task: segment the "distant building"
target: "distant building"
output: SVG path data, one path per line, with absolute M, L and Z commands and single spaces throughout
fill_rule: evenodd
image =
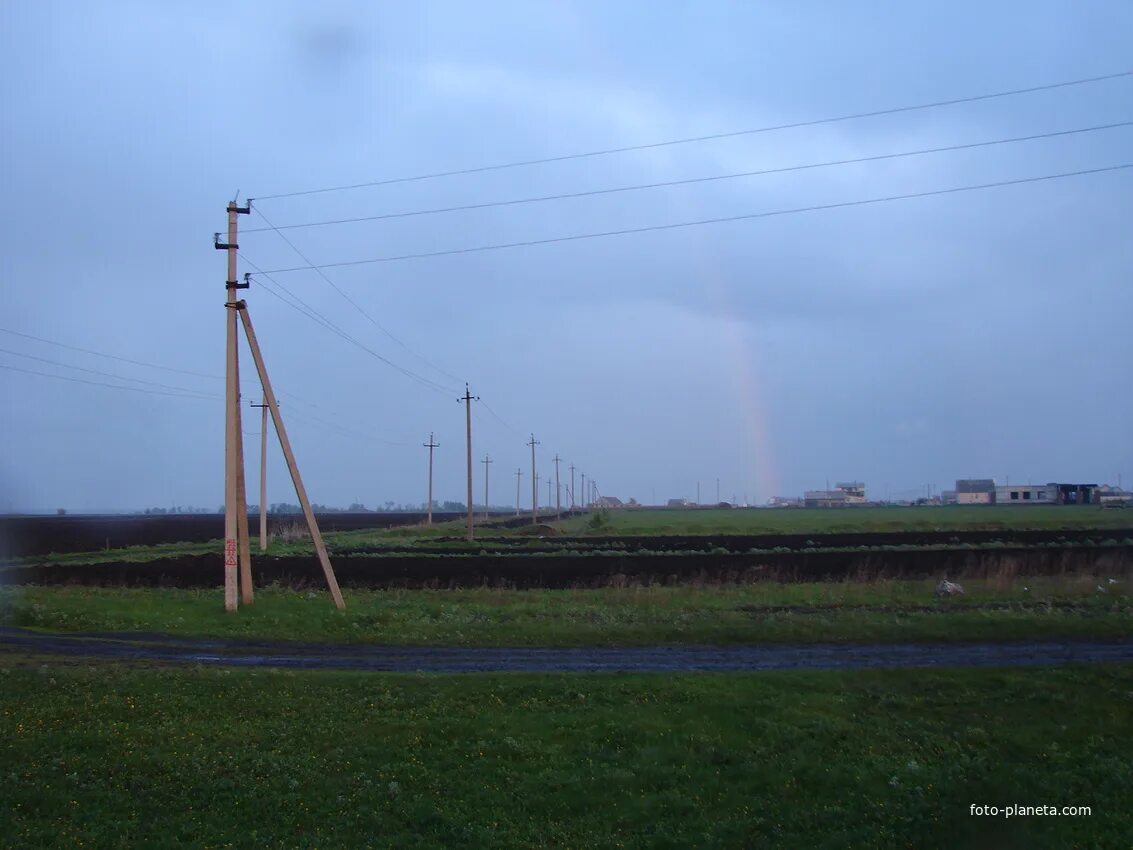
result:
M 1055 488 L 1056 493 L 1055 497 L 1058 504 L 1090 504 L 1097 503 L 1096 492 L 1099 488 L 1096 483 L 1087 484 L 1065 483 L 1050 483 L 1049 487 Z
M 1102 504 L 1115 504 L 1128 503 L 1133 504 L 1133 493 L 1108 485 L 1103 485 L 1094 490 L 1094 498 L 1097 503 Z
M 956 504 L 991 504 L 997 502 L 997 489 L 994 479 L 965 479 L 956 481 Z
M 619 498 L 611 496 L 601 496 L 595 503 L 596 506 L 600 508 L 619 508 L 623 507 L 623 503 Z
M 1004 485 L 996 487 L 995 504 L 1019 505 L 1030 504 L 1058 504 L 1056 485 Z
M 954 505 L 959 503 L 958 496 L 958 492 L 955 490 L 945 490 L 940 492 L 940 503 L 943 505 Z
M 804 495 L 804 506 L 809 507 L 841 507 L 854 504 L 865 504 L 865 484 L 861 482 L 846 482 L 837 484 L 834 490 L 806 491 Z
M 804 492 L 804 503 L 805 507 L 842 507 L 847 504 L 846 493 L 840 490 L 821 490 L 819 491 L 808 491 Z
M 681 498 L 676 499 L 669 499 L 667 503 L 667 507 L 674 508 L 679 508 L 688 507 L 689 503 L 687 499 Z
M 1099 489 L 1098 484 L 1059 483 L 1053 482 L 1042 485 L 1004 485 L 996 488 L 996 503 L 1013 505 L 1032 504 L 1081 505 L 1098 503 L 1096 493 Z
M 768 500 L 767 505 L 770 507 L 799 507 L 803 506 L 803 500 L 796 498 L 773 496 Z

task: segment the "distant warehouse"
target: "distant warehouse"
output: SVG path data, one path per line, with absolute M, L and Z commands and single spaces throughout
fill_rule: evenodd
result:
M 1049 483 L 1044 485 L 1003 485 L 995 488 L 995 503 L 1013 505 L 1040 504 L 1079 505 L 1096 503 L 1095 495 L 1098 489 L 1098 484 Z
M 997 499 L 997 489 L 994 479 L 964 479 L 956 481 L 955 491 L 957 504 L 993 504 Z
M 864 504 L 866 500 L 866 488 L 864 482 L 854 482 L 837 483 L 836 489 L 830 490 L 806 491 L 804 495 L 804 506 L 809 507 L 839 507 L 856 504 Z

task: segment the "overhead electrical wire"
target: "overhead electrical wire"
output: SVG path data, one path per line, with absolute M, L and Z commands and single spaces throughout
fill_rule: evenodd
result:
M 223 376 L 185 370 L 154 363 L 130 359 L 90 349 L 73 346 L 53 340 L 9 329 L 0 328 L 0 332 L 6 333 L 81 352 L 92 355 L 156 369 L 187 374 L 211 379 L 224 380 Z M 18 356 L 114 378 L 161 387 L 168 387 L 166 385 L 94 370 L 16 352 L 0 349 L 0 352 L 14 354 Z M 313 420 L 336 428 L 353 436 L 359 436 L 356 432 L 352 432 L 337 423 L 332 423 L 310 414 L 299 414 L 293 410 L 288 413 L 288 418 L 304 416 L 308 416 Z M 319 410 L 330 415 L 338 415 L 284 390 L 277 390 L 278 394 L 283 395 L 315 410 Z M 176 388 L 187 393 L 186 397 L 198 396 L 209 399 L 218 399 L 224 396 L 181 388 Z M 32 374 L 41 374 L 48 377 L 64 377 L 56 375 L 7 367 Z M 182 392 L 157 394 L 182 396 Z M 244 395 L 251 396 L 255 394 L 242 390 Z M 112 387 L 130 389 L 129 387 L 117 387 L 111 384 L 104 384 Z M 97 385 L 105 385 L 99 382 L 87 382 Z M 407 445 L 403 443 L 390 443 L 394 445 Z
M 1133 126 L 1132 120 L 1087 127 L 1022 136 L 892 153 L 741 172 L 730 173 L 641 184 L 478 203 L 309 222 L 248 229 L 241 233 L 255 233 L 273 230 L 286 240 L 282 230 L 320 227 L 502 207 L 697 184 L 742 178 L 794 172 L 822 168 L 882 161 L 924 155 L 965 150 L 1060 137 Z
M 80 383 L 154 395 L 197 400 L 223 400 L 223 396 L 204 394 L 192 394 L 146 389 L 142 387 L 137 387 L 114 384 L 32 370 L 0 363 L 1 369 Z
M 210 374 L 155 364 L 100 352 L 67 344 L 26 333 L 5 328 L 0 328 L 0 333 L 5 333 L 79 352 L 150 368 L 193 376 L 224 380 L 223 376 L 219 376 Z
M 439 373 L 444 375 L 459 384 L 461 379 L 444 370 L 413 350 L 376 320 L 352 298 L 344 291 L 320 268 L 313 264 L 305 254 L 276 226 L 257 207 L 255 211 L 281 239 L 329 285 L 358 312 L 380 331 L 396 343 L 408 353 Z
M 79 366 L 3 348 L 0 348 L 0 353 L 7 354 L 48 364 L 83 372 L 112 378 L 116 380 L 151 386 L 184 394 L 188 394 L 206 397 L 215 397 L 210 394 L 194 389 L 165 384 L 124 376 L 95 369 Z
M 492 416 L 506 428 L 517 435 L 522 436 L 521 432 L 516 429 L 501 417 L 481 398 L 480 401 L 481 406 Z
M 6 328 L 0 328 L 0 332 L 36 341 L 42 343 L 66 349 L 144 367 L 214 380 L 225 380 L 225 376 L 171 367 L 146 361 L 141 361 L 91 349 L 76 346 L 50 339 Z M 276 392 L 300 403 L 317 409 L 318 406 L 286 390 L 280 389 Z M 245 395 L 251 395 L 246 388 L 241 388 Z
M 848 114 L 741 130 L 711 134 L 548 157 L 520 160 L 485 166 L 423 174 L 281 193 L 257 195 L 255 200 L 262 201 L 442 178 L 611 155 L 622 153 L 794 129 L 977 102 L 1065 88 L 1130 77 L 1133 69 L 1110 74 L 964 97 Z
M 293 300 L 272 291 L 270 287 L 262 287 L 268 292 L 342 339 L 358 347 L 380 361 L 425 387 L 439 393 L 446 394 L 453 393 L 452 389 L 399 365 L 378 353 L 336 325 L 289 290 L 282 284 L 271 276 L 271 272 L 262 270 L 241 251 L 240 258 L 255 270 L 256 276 L 265 278 Z M 255 282 L 262 284 L 261 279 Z M 305 270 L 311 266 L 304 266 Z
M 689 221 L 513 242 L 474 246 L 436 251 L 387 256 L 322 264 L 322 268 L 344 267 L 501 250 L 677 229 L 714 224 L 783 216 L 820 211 L 861 206 L 1026 184 L 1101 173 L 1112 172 L 1133 167 L 1133 162 L 1111 166 L 986 183 L 817 205 Z M 308 270 L 308 266 L 272 269 L 261 273 L 275 275 Z

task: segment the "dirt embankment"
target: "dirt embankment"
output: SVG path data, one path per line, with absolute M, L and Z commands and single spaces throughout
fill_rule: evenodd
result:
M 1094 574 L 1109 578 L 1128 577 L 1133 571 L 1133 546 L 1080 546 L 965 549 L 798 551 L 739 554 L 687 554 L 501 555 L 491 554 L 433 557 L 403 555 L 334 557 L 332 564 L 343 587 L 366 588 L 420 587 L 441 588 L 493 586 L 523 588 L 560 588 L 618 586 L 629 584 L 728 583 L 768 580 L 797 581 L 948 578 L 1009 578 L 1016 575 Z M 89 565 L 31 565 L 0 570 L 0 581 L 12 584 L 77 584 L 114 586 L 215 587 L 223 582 L 220 554 L 176 557 L 143 563 L 112 563 Z M 276 583 L 293 587 L 321 586 L 325 580 L 315 557 L 252 557 L 256 584 Z

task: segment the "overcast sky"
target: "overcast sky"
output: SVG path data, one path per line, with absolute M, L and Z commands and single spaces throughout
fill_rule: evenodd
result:
M 582 2 L 0 2 L 0 393 L 0 510 L 93 511 L 180 505 L 215 508 L 223 502 L 224 254 L 211 246 L 231 198 L 259 198 L 241 225 L 241 273 L 309 265 L 270 227 L 758 171 L 1133 121 L 1133 77 L 949 106 L 550 163 L 284 198 L 275 195 L 775 126 L 1130 71 L 1133 5 L 1125 2 L 916 3 Z M 483 499 L 483 455 L 491 454 L 491 502 L 514 502 L 517 467 L 530 494 L 528 435 L 535 432 L 541 477 L 556 454 L 621 499 L 715 498 L 761 501 L 848 479 L 865 480 L 871 498 L 910 496 L 964 477 L 1133 484 L 1133 229 L 1133 168 L 978 191 L 551 244 L 346 266 L 255 275 L 246 296 L 312 501 L 328 504 L 424 501 L 428 434 L 437 435 L 435 496 L 464 499 L 464 380 L 483 401 L 473 407 L 476 500 Z M 287 239 L 317 265 L 789 210 L 1133 163 L 1133 127 L 1119 127 L 1041 140 L 579 198 L 286 230 Z M 269 447 L 269 501 L 295 501 L 276 443 Z M 259 463 L 259 411 L 244 410 L 251 502 Z M 356 346 L 301 313 L 288 292 L 357 341 Z M 260 394 L 247 350 L 241 358 L 245 405 Z M 67 349 L 11 332 L 176 370 L 166 371 Z

